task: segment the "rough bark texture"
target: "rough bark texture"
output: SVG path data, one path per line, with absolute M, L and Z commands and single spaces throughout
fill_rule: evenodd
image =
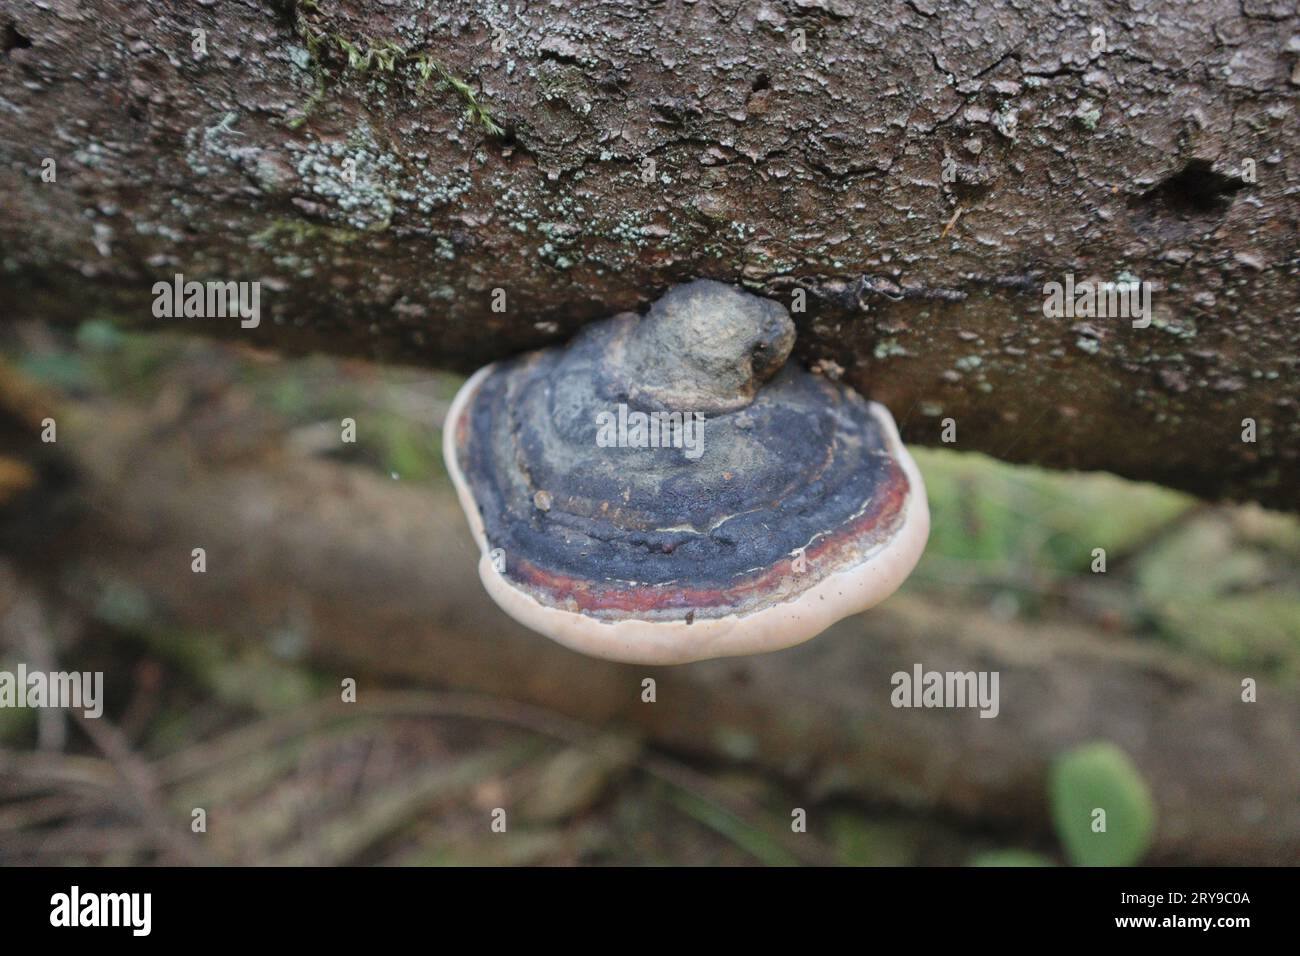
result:
M 938 442 L 942 418 L 956 419 L 958 447 L 1060 467 L 1102 468 L 1191 490 L 1293 507 L 1300 476 L 1296 315 L 1300 20 L 1292 0 L 1023 3 L 815 0 L 538 3 L 226 0 L 222 2 L 0 1 L 0 285 L 12 315 L 89 316 L 239 335 L 287 349 L 321 349 L 466 369 L 493 357 L 561 340 L 584 322 L 648 303 L 674 282 L 700 275 L 739 282 L 789 303 L 795 286 L 807 290 L 799 353 L 841 365 L 849 382 L 891 407 L 911 442 Z M 264 321 L 245 332 L 234 319 L 153 320 L 151 285 L 180 271 L 192 279 L 262 280 Z M 1073 272 L 1080 280 L 1132 276 L 1155 283 L 1152 326 L 1135 330 L 1126 319 L 1045 319 L 1041 286 Z M 1257 420 L 1258 442 L 1241 441 L 1242 419 Z M 191 29 L 205 29 L 206 55 L 193 53 Z M 57 182 L 41 181 L 43 159 L 57 161 Z M 505 289 L 507 311 L 492 312 L 492 289 Z
M 811 796 L 849 795 L 1041 837 L 1050 831 L 1046 785 L 1050 761 L 1070 746 L 1104 738 L 1128 751 L 1153 791 L 1160 823 L 1149 863 L 1293 863 L 1300 851 L 1300 751 L 1294 745 L 1300 702 L 1292 688 L 1264 683 L 1257 704 L 1241 704 L 1239 675 L 1183 660 L 1163 647 L 1110 639 L 1060 621 L 1007 625 L 902 593 L 867 615 L 845 620 L 811 643 L 778 653 L 669 668 L 625 666 L 580 656 L 520 627 L 493 606 L 476 579 L 476 549 L 453 496 L 325 460 L 266 454 L 268 440 L 236 441 L 256 431 L 157 411 L 151 415 L 98 404 L 62 409 L 60 442 L 78 476 L 81 517 L 33 540 L 20 558 L 39 567 L 44 548 L 61 550 L 70 561 L 47 560 L 60 608 L 95 607 L 111 592 L 138 616 L 136 623 L 256 643 L 359 679 L 363 693 L 392 680 L 465 689 L 531 702 L 600 727 L 625 727 L 664 747 L 714 761 L 751 763 L 799 782 Z M 891 676 L 920 661 L 937 670 L 999 671 L 1001 713 L 987 721 L 972 710 L 895 708 L 890 704 Z M 207 573 L 190 573 L 190 550 L 199 541 L 207 548 Z M 657 703 L 641 701 L 644 677 L 657 680 Z

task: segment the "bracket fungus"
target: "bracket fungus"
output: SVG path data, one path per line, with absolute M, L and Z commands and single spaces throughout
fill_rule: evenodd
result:
M 887 410 L 844 386 L 786 362 L 795 341 L 795 328 L 783 305 L 717 282 L 700 280 L 669 290 L 643 318 L 629 312 L 584 328 L 571 343 L 487 366 L 470 377 L 453 401 L 444 430 L 445 460 L 481 552 L 479 573 L 492 598 L 517 621 L 578 651 L 619 661 L 664 664 L 775 650 L 808 640 L 842 617 L 867 609 L 895 591 L 919 559 L 928 536 L 929 516 L 922 479 Z

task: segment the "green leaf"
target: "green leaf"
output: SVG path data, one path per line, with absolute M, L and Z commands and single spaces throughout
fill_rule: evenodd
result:
M 1052 766 L 1049 786 L 1053 818 L 1058 835 L 1071 862 L 1081 866 L 1131 866 L 1140 861 L 1149 847 L 1154 830 L 1155 808 L 1151 795 L 1137 768 L 1123 751 L 1110 742 L 1097 742 L 1078 747 L 1059 757 Z M 1096 829 L 1104 818 L 1104 832 Z

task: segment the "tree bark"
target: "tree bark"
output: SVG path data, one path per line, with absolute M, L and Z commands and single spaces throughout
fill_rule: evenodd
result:
M 1289 0 L 1028 3 L 814 0 L 423 4 L 360 0 L 230 0 L 220 3 L 0 0 L 0 284 L 12 317 L 88 318 L 243 337 L 287 350 L 317 349 L 467 370 L 492 358 L 561 341 L 585 322 L 648 304 L 671 284 L 701 275 L 740 283 L 792 305 L 804 289 L 800 352 L 891 407 L 911 442 L 937 443 L 951 417 L 959 448 L 1056 467 L 1100 468 L 1197 492 L 1296 508 L 1300 455 L 1295 337 L 1300 126 L 1295 115 L 1300 18 Z M 154 319 L 152 284 L 178 273 L 189 279 L 262 282 L 261 325 L 245 331 L 236 319 Z M 1072 273 L 1079 281 L 1136 278 L 1154 283 L 1151 326 L 1135 329 L 1127 318 L 1046 318 L 1042 286 Z M 1243 419 L 1254 420 L 1258 439 L 1242 441 Z M 505 312 L 492 311 L 495 289 L 505 290 Z

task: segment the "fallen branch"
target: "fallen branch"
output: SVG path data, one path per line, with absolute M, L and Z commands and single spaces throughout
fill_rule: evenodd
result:
M 88 516 L 65 544 L 77 557 L 68 579 L 84 582 L 129 584 L 144 599 L 153 620 L 225 634 L 234 642 L 278 642 L 339 675 L 358 679 L 363 697 L 390 680 L 453 688 L 519 700 L 597 727 L 618 726 L 670 750 L 716 760 L 751 762 L 799 782 L 812 798 L 846 794 L 1037 833 L 1049 830 L 1045 787 L 1048 762 L 1074 743 L 1111 739 L 1129 752 L 1154 792 L 1160 815 L 1153 862 L 1288 863 L 1300 852 L 1300 753 L 1294 745 L 1300 702 L 1293 690 L 1262 684 L 1257 705 L 1240 702 L 1239 676 L 1189 662 L 1160 647 L 1108 639 L 1065 622 L 1001 624 L 903 594 L 806 645 L 776 654 L 663 669 L 629 667 L 580 657 L 516 626 L 489 602 L 476 580 L 476 554 L 458 509 L 446 491 L 395 482 L 351 466 L 284 455 L 266 459 L 198 462 L 183 430 L 161 428 L 111 406 L 96 405 L 94 416 L 68 413 L 67 449 L 79 469 Z M 919 662 L 931 670 L 997 670 L 1001 676 L 1001 714 L 987 721 L 972 711 L 895 709 L 890 703 L 891 675 Z M 190 572 L 190 548 L 207 551 L 207 572 Z M 642 680 L 656 680 L 656 703 L 642 702 Z

